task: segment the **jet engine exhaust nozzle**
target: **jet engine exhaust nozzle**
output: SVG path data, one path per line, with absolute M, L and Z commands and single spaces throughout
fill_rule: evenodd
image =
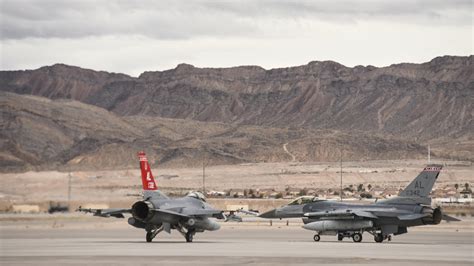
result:
M 134 203 L 132 207 L 132 216 L 136 219 L 140 221 L 144 221 L 147 220 L 152 217 L 153 214 L 152 211 L 154 207 L 152 203 L 147 201 L 139 201 L 135 203 Z
M 443 214 L 440 207 L 438 207 L 434 209 L 427 207 L 426 206 L 423 210 L 423 213 L 426 213 L 431 214 L 427 217 L 423 218 L 423 223 L 426 224 L 433 224 L 435 225 L 440 223 L 443 217 Z

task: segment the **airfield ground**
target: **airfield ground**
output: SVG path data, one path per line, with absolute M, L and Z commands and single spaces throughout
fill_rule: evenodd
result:
M 111 207 L 119 207 L 128 206 L 138 199 L 136 195 L 141 192 L 141 184 L 138 166 L 136 169 L 99 171 L 72 171 L 70 180 L 68 172 L 47 171 L 39 172 L 11 173 L 0 173 L 0 211 L 6 211 L 14 204 L 29 204 L 40 205 L 44 211 L 50 202 L 68 202 L 68 191 L 70 191 L 70 206 L 74 208 L 88 204 L 105 204 Z M 289 162 L 285 163 L 260 163 L 233 165 L 210 166 L 206 168 L 206 191 L 213 191 L 237 190 L 250 189 L 256 190 L 284 191 L 288 188 L 298 192 L 302 189 L 339 189 L 340 183 L 340 167 L 338 162 L 318 162 L 310 163 Z M 363 184 L 368 186 L 393 189 L 395 193 L 414 179 L 426 165 L 426 161 L 418 160 L 402 160 L 398 161 L 367 161 L 343 162 L 343 186 Z M 175 193 L 185 193 L 191 190 L 201 190 L 203 185 L 202 168 L 163 168 L 155 164 L 152 168 L 154 175 L 161 190 L 168 194 Z M 455 161 L 443 162 L 439 161 L 445 165 L 435 185 L 435 189 L 450 188 L 454 191 L 454 185 L 459 184 L 462 190 L 465 183 L 474 184 L 474 166 L 469 162 L 461 162 Z M 275 207 L 270 202 L 269 206 L 249 206 L 264 211 Z M 289 201 L 285 200 L 274 204 L 280 205 Z M 328 197 L 336 197 L 332 194 Z M 217 206 L 221 208 L 226 206 Z
M 362 243 L 354 243 L 349 238 L 339 243 L 334 236 L 323 236 L 321 242 L 312 241 L 313 232 L 301 229 L 301 220 L 281 221 L 275 219 L 270 227 L 270 221 L 247 217 L 243 223 L 223 223 L 220 231 L 196 235 L 194 243 L 186 243 L 180 233 L 160 234 L 152 244 L 144 241 L 144 231 L 130 227 L 124 219 L 93 217 L 89 215 L 76 213 L 51 215 L 46 213 L 28 214 L 0 213 L 0 265 L 82 265 L 86 264 L 135 265 L 151 264 L 170 265 L 240 265 L 244 264 L 265 265 L 363 264 L 376 265 L 474 265 L 474 220 L 470 211 L 451 211 L 463 215 L 463 222 L 411 228 L 408 234 L 394 237 L 392 242 L 375 243 L 372 236 L 366 233 Z M 338 163 L 294 163 L 227 165 L 206 168 L 206 185 L 209 190 L 256 188 L 282 190 L 287 186 L 294 188 L 329 188 L 338 186 L 340 179 Z M 129 170 L 72 172 L 70 209 L 89 204 L 104 204 L 110 207 L 126 207 L 138 199 L 136 194 L 141 190 L 138 169 Z M 50 202 L 65 202 L 68 198 L 68 173 L 63 172 L 0 173 L 0 211 L 9 211 L 14 204 L 29 204 L 40 207 L 43 212 Z M 344 184 L 371 184 L 375 186 L 400 188 L 413 179 L 426 163 L 422 161 L 373 161 L 344 163 Z M 155 165 L 153 170 L 161 188 L 166 192 L 202 188 L 202 168 L 175 168 L 163 169 Z M 443 188 L 474 181 L 474 169 L 472 165 L 461 162 L 449 162 L 446 166 L 435 186 Z M 290 199 L 264 199 L 249 203 L 249 207 L 263 211 L 287 203 Z M 211 203 L 220 209 L 230 204 L 248 204 L 240 199 L 211 199 Z
M 362 243 L 354 243 L 349 238 L 339 243 L 334 236 L 323 236 L 321 242 L 313 242 L 312 232 L 302 229 L 298 220 L 291 220 L 290 225 L 286 227 L 286 222 L 276 220 L 271 227 L 267 221 L 259 221 L 255 218 L 243 223 L 223 223 L 220 231 L 197 234 L 193 243 L 186 243 L 181 235 L 173 230 L 172 235 L 160 234 L 151 244 L 144 241 L 144 231 L 130 227 L 123 219 L 108 219 L 77 214 L 69 215 L 41 215 L 36 218 L 32 215 L 9 215 L 0 215 L 1 224 L 0 229 L 0 265 L 71 265 L 86 264 L 101 265 L 105 264 L 138 265 L 157 263 L 161 265 L 241 265 L 245 264 L 264 265 L 313 265 L 317 264 L 404 265 L 474 265 L 474 219 L 466 218 L 460 223 L 443 223 L 437 226 L 430 226 L 410 229 L 408 234 L 394 237 L 391 242 L 375 243 L 370 235 L 366 233 Z

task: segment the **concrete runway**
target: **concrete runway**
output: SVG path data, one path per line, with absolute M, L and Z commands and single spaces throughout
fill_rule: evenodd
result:
M 416 230 L 404 235 L 394 237 L 392 242 L 374 243 L 372 235 L 365 233 L 363 243 L 353 243 L 350 238 L 338 243 L 335 236 L 322 236 L 321 242 L 313 242 L 312 233 L 298 227 L 239 226 L 224 226 L 220 231 L 197 234 L 193 243 L 186 243 L 181 235 L 174 230 L 171 235 L 162 232 L 152 243 L 145 243 L 144 231 L 124 225 L 117 227 L 92 228 L 76 226 L 69 228 L 54 228 L 2 226 L 0 248 L 1 254 L 0 261 L 2 265 L 99 264 L 133 264 L 137 265 L 156 263 L 163 265 L 237 265 L 245 264 L 266 265 L 361 264 L 380 265 L 380 264 L 401 265 L 474 265 L 474 254 L 473 250 L 474 236 L 472 230 L 455 232 L 457 231 Z

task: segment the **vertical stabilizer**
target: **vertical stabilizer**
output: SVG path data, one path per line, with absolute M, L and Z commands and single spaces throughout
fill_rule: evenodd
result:
M 442 168 L 442 165 L 428 165 L 404 190 L 400 192 L 399 196 L 404 197 L 428 197 L 431 191 L 436 180 L 437 179 Z
M 141 173 L 142 180 L 143 190 L 148 191 L 155 191 L 158 189 L 154 178 L 151 171 L 145 152 L 141 151 L 138 154 L 139 161 L 140 165 Z

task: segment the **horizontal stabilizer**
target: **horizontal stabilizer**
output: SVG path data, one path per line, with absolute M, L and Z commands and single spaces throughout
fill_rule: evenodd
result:
M 454 222 L 461 221 L 460 219 L 444 214 L 443 215 L 442 221 L 443 220 L 444 220 L 448 222 L 452 222 L 452 221 Z
M 404 215 L 398 216 L 398 219 L 402 221 L 408 221 L 415 220 L 423 218 L 427 216 L 429 216 L 429 214 L 406 214 L 408 215 Z
M 80 206 L 76 211 L 80 212 L 91 213 L 95 216 L 103 217 L 107 217 L 124 218 L 124 217 L 123 213 L 129 213 L 132 211 L 129 209 L 121 209 L 117 208 L 105 209 L 99 209 L 83 208 Z

